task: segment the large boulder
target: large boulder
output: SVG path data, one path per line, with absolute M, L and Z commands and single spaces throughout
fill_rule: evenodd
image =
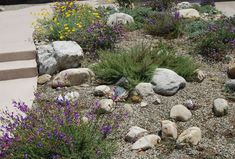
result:
M 129 131 L 125 137 L 125 141 L 130 142 L 134 142 L 145 135 L 149 134 L 147 133 L 149 132 L 145 129 L 141 128 L 137 126 L 132 126 L 129 130 Z
M 53 74 L 57 73 L 62 70 L 79 67 L 81 65 L 81 61 L 83 58 L 83 51 L 82 49 L 76 42 L 72 41 L 55 41 L 48 45 L 43 45 L 38 47 L 37 52 L 38 50 L 38 60 L 39 74 Z
M 124 25 L 129 23 L 133 23 L 134 21 L 133 17 L 127 14 L 123 13 L 115 13 L 113 14 L 112 14 L 109 16 L 107 21 L 107 25 L 112 26 L 118 25 L 120 24 Z
M 73 86 L 80 85 L 86 83 L 90 83 L 94 77 L 95 76 L 93 72 L 90 69 L 86 68 L 79 68 L 75 69 L 75 68 L 73 69 L 68 69 L 63 71 L 56 75 L 52 82 L 52 87 L 56 88 L 57 87 Z
M 187 19 L 195 19 L 200 18 L 200 14 L 199 13 L 196 9 L 189 8 L 187 9 L 182 9 L 178 10 L 180 17 Z
M 178 74 L 171 70 L 163 68 L 157 68 L 154 73 L 151 83 L 153 84 L 153 89 L 157 94 L 169 96 L 176 94 L 178 90 L 184 88 L 186 85 L 186 80 L 182 77 L 178 75 Z

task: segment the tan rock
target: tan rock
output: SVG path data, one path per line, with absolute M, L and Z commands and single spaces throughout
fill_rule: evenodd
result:
M 190 110 L 188 110 L 185 106 L 181 105 L 175 105 L 177 106 L 173 106 L 170 112 L 170 117 L 178 121 L 188 121 L 192 116 L 192 112 L 191 114 Z
M 152 134 L 145 136 L 136 141 L 132 146 L 132 150 L 146 150 L 152 148 L 154 148 L 156 144 L 157 145 L 159 142 L 160 144 L 161 138 L 157 135 Z
M 63 71 L 56 75 L 52 82 L 52 87 L 60 87 L 71 86 L 80 85 L 86 83 L 90 83 L 94 77 L 95 76 L 93 72 L 88 68 L 75 68 L 73 69 L 68 69 Z
M 193 145 L 197 145 L 201 139 L 201 132 L 200 128 L 196 127 L 191 127 L 187 129 L 182 132 L 179 136 L 176 143 L 178 144 L 176 145 L 182 145 L 180 146 L 187 144 Z
M 44 74 L 44 75 L 39 76 L 37 82 L 37 83 L 42 85 L 50 81 L 52 76 L 48 74 Z
M 194 73 L 195 79 L 197 82 L 202 82 L 206 77 L 206 75 L 202 70 L 198 69 L 197 70 L 196 69 Z
M 125 141 L 130 142 L 134 142 L 145 135 L 149 133 L 148 132 L 146 129 L 141 128 L 137 126 L 132 126 L 129 130 L 129 131 L 125 137 Z
M 177 139 L 177 127 L 175 123 L 171 121 L 167 120 L 163 120 L 165 121 L 161 121 L 161 128 L 162 134 L 162 138 L 169 137 L 173 137 L 171 138 Z
M 200 16 L 199 12 L 195 9 L 190 8 L 188 9 L 180 9 L 179 11 L 180 17 L 189 19 L 200 18 Z

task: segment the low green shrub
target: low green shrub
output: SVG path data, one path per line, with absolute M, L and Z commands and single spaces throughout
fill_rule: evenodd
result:
M 219 21 L 215 24 L 209 26 L 208 32 L 201 38 L 197 45 L 197 49 L 198 53 L 202 55 L 208 59 L 214 61 L 220 61 L 224 60 L 225 55 L 229 54 L 230 51 L 234 50 L 235 46 L 235 27 L 231 20 L 232 19 L 224 19 L 226 20 Z
M 45 41 L 68 40 L 72 40 L 78 42 L 84 50 L 92 51 L 96 49 L 103 48 L 111 48 L 122 33 L 122 30 L 120 26 L 116 26 L 112 27 L 108 26 L 105 19 L 103 19 L 104 13 L 87 5 L 77 5 L 73 0 L 62 2 L 58 2 L 54 4 L 54 11 L 51 16 L 46 10 L 39 14 L 46 15 L 41 18 L 37 20 L 37 24 L 35 27 L 35 39 L 38 41 Z
M 197 39 L 204 35 L 208 31 L 208 27 L 212 24 L 214 23 L 209 21 L 200 20 L 194 21 L 196 20 L 191 21 L 185 20 L 181 23 L 181 28 L 183 33 L 185 34 L 190 38 Z
M 152 48 L 152 50 L 150 46 L 146 46 L 142 45 L 133 47 L 129 50 L 124 50 L 120 49 L 113 51 L 101 51 L 100 56 L 101 62 L 91 67 L 95 72 L 97 77 L 102 80 L 110 83 L 114 83 L 122 77 L 126 77 L 129 81 L 130 85 L 129 87 L 131 88 L 140 82 L 144 81 L 149 82 L 151 79 L 153 71 L 158 67 L 162 67 L 171 69 L 175 71 L 180 75 L 187 79 L 187 80 L 191 80 L 193 73 L 197 67 L 190 58 L 186 57 L 180 56 L 175 55 L 174 51 L 171 47 L 161 44 L 159 46 Z
M 177 2 L 177 0 L 146 0 L 144 3 L 144 5 L 150 7 L 154 10 L 158 11 L 162 11 L 171 10 Z
M 131 31 L 143 28 L 144 23 L 146 18 L 147 18 L 155 14 L 155 10 L 154 12 L 151 8 L 147 7 L 138 7 L 133 9 L 125 8 L 121 8 L 120 11 L 127 14 L 131 15 L 134 19 L 135 23 L 129 24 L 126 25 L 126 28 Z
M 194 4 L 192 8 L 193 8 L 199 11 L 199 13 L 203 13 L 201 14 L 206 13 L 211 15 L 214 14 L 222 13 L 213 6 L 211 5 L 202 5 Z
M 177 12 L 176 12 L 174 17 L 171 12 L 162 12 L 160 13 L 156 13 L 156 14 L 149 17 L 146 21 L 144 27 L 145 32 L 151 35 L 157 36 L 172 37 L 174 38 L 180 35 L 181 34 L 180 30 L 180 26 L 181 20 L 179 17 L 179 13 Z
M 69 102 L 65 97 L 60 97 L 51 102 L 37 99 L 37 103 L 38 107 L 31 110 L 23 103 L 14 102 L 14 107 L 18 108 L 19 112 L 19 115 L 9 112 L 5 112 L 6 118 L 5 120 L 1 118 L 1 122 L 10 122 L 10 124 L 0 128 L 0 132 L 4 134 L 0 138 L 0 156 L 6 158 L 23 159 L 21 158 L 30 159 L 95 159 L 93 158 L 102 159 L 110 159 L 116 147 L 115 139 L 110 139 L 109 135 L 117 132 L 117 130 L 121 123 L 126 119 L 127 115 L 126 113 L 118 111 L 108 114 L 96 114 L 100 107 L 99 101 L 85 113 L 77 103 L 78 102 Z M 86 123 L 82 117 L 86 117 L 88 121 Z M 22 113 L 26 114 L 28 116 L 21 116 Z

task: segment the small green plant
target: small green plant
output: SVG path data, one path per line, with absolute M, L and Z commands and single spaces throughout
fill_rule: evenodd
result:
M 126 25 L 126 28 L 131 31 L 143 28 L 144 23 L 146 18 L 147 18 L 155 14 L 155 10 L 154 12 L 151 8 L 145 7 L 138 7 L 133 9 L 125 8 L 121 8 L 120 11 L 127 14 L 131 15 L 134 19 L 135 23 L 129 24 Z
M 132 4 L 134 0 L 116 0 L 119 5 L 119 6 L 129 8 L 133 7 L 130 5 Z
M 152 9 L 158 11 L 162 11 L 171 10 L 173 7 L 177 2 L 177 0 L 148 0 L 145 2 L 145 6 L 152 7 Z
M 201 13 L 206 13 L 211 15 L 214 14 L 222 13 L 213 6 L 211 5 L 201 5 L 195 4 L 194 3 L 193 8 L 197 10 Z
M 215 24 L 210 25 L 206 34 L 202 37 L 197 45 L 197 49 L 198 53 L 202 55 L 208 59 L 214 61 L 220 61 L 224 60 L 225 55 L 229 54 L 230 50 L 231 52 L 234 50 L 235 46 L 235 35 L 234 24 L 229 20 L 231 19 L 224 19 L 226 20 L 219 21 Z
M 213 22 L 206 21 L 202 20 L 192 21 L 184 20 L 181 24 L 182 32 L 185 34 L 190 38 L 196 38 L 196 39 L 202 36 L 206 33 L 207 33 L 208 29 L 208 28 Z
M 165 12 L 161 13 L 158 13 L 154 15 L 153 15 L 146 20 L 144 27 L 145 32 L 146 32 L 151 35 L 169 37 L 173 37 L 173 38 L 178 36 L 181 34 L 180 29 L 180 23 L 181 19 L 179 17 L 179 13 L 176 12 L 174 16 L 169 12 Z
M 113 51 L 101 51 L 100 54 L 101 62 L 93 66 L 92 67 L 96 74 L 98 78 L 105 81 L 110 83 L 114 83 L 122 77 L 126 77 L 130 83 L 130 88 L 134 87 L 137 84 L 144 81 L 149 82 L 151 79 L 153 71 L 158 67 L 162 67 L 171 69 L 175 71 L 180 75 L 187 79 L 187 80 L 191 80 L 193 73 L 197 67 L 190 58 L 181 56 L 175 56 L 174 51 L 171 47 L 161 44 L 159 46 L 152 48 L 150 46 L 146 46 L 142 45 L 133 47 L 129 50 L 124 50 L 120 49 Z

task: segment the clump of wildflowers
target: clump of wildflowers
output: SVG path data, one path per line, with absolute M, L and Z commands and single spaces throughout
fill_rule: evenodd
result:
M 162 12 L 164 13 L 158 13 L 148 18 L 147 19 L 144 26 L 144 29 L 148 34 L 153 35 L 161 36 L 176 37 L 180 35 L 179 25 L 181 20 L 178 12 L 176 12 L 172 15 L 173 14 L 166 12 Z
M 123 120 L 125 120 L 126 114 L 119 113 L 103 114 L 98 114 L 96 113 L 99 108 L 99 101 L 87 112 L 83 113 L 77 102 L 71 102 L 62 96 L 52 102 L 37 100 L 37 107 L 30 110 L 28 108 L 24 103 L 18 102 L 20 103 L 14 102 L 13 105 L 20 111 L 26 115 L 17 115 L 13 113 L 5 112 L 7 118 L 0 120 L 9 123 L 1 127 L 2 136 L 0 138 L 0 156 L 7 158 L 27 158 L 32 159 L 39 158 L 46 159 L 86 158 L 88 159 L 99 158 L 103 159 L 110 158 L 115 147 L 114 141 L 108 138 L 110 134 L 115 133 Z M 85 115 L 88 119 L 88 123 L 81 120 Z
M 117 27 L 111 27 L 107 26 L 105 22 L 102 18 L 103 14 L 99 9 L 95 9 L 90 6 L 82 4 L 78 4 L 73 0 L 63 1 L 57 2 L 52 5 L 53 11 L 54 11 L 52 15 L 41 18 L 37 20 L 37 24 L 35 26 L 35 39 L 39 41 L 43 41 L 47 40 L 51 41 L 56 40 L 73 40 L 79 43 L 83 49 L 92 50 L 99 48 L 110 48 L 120 35 L 121 30 Z M 102 44 L 92 44 L 97 41 Z
M 229 20 L 231 19 L 225 19 L 223 20 L 218 22 L 214 24 L 212 24 L 208 27 L 208 31 L 207 32 L 202 38 L 197 46 L 198 52 L 205 57 L 210 60 L 216 61 L 220 61 L 224 60 L 225 55 L 229 54 L 230 52 L 232 53 L 234 49 L 235 29 L 235 25 Z

